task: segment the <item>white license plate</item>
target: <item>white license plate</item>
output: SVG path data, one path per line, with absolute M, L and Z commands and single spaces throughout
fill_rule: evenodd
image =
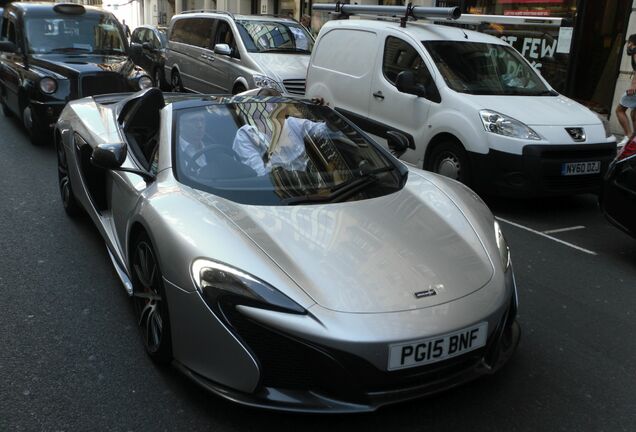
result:
M 488 331 L 488 322 L 483 322 L 474 326 L 444 335 L 405 343 L 393 344 L 389 345 L 389 353 L 388 370 L 394 370 L 419 366 L 433 363 L 457 356 L 472 351 L 485 345 L 486 343 Z
M 594 174 L 600 173 L 601 165 L 600 161 L 590 161 L 587 162 L 563 163 L 561 169 L 561 175 L 566 176 Z

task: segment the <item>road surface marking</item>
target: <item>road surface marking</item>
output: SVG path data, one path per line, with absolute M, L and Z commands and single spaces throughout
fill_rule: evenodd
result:
M 572 248 L 588 254 L 596 256 L 597 253 L 580 247 L 551 236 L 539 231 L 530 228 L 508 220 L 496 216 L 496 219 L 503 222 L 508 224 L 533 233 Z
M 543 231 L 544 234 L 550 234 L 564 232 L 576 230 L 583 229 L 586 227 L 584 226 L 571 226 L 573 227 L 569 227 L 557 229 Z

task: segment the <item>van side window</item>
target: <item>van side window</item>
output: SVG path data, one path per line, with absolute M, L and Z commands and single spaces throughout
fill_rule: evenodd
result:
M 209 48 L 209 43 L 214 21 L 212 19 L 204 18 L 190 18 L 186 19 L 182 19 L 175 22 L 174 27 L 171 34 L 171 38 L 174 42 L 178 42 L 204 48 Z
M 384 76 L 391 84 L 395 85 L 397 75 L 401 72 L 407 70 L 411 70 L 415 75 L 417 83 L 425 87 L 427 91 L 427 99 L 436 102 L 440 102 L 441 98 L 429 70 L 421 57 L 412 45 L 396 37 L 389 36 L 386 40 L 383 57 L 382 70 Z
M 214 42 L 212 45 L 212 50 L 216 44 L 227 44 L 232 50 L 232 57 L 238 57 L 238 51 L 236 46 L 236 42 L 231 28 L 227 22 L 222 20 L 218 21 L 216 33 L 214 38 Z

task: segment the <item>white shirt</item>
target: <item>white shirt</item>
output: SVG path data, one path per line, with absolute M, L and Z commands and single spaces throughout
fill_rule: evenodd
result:
M 180 158 L 182 168 L 189 168 L 189 164 L 190 164 L 195 153 L 201 149 L 202 147 L 193 144 L 189 142 L 183 137 L 179 137 L 179 149 L 181 153 L 188 156 Z M 192 168 L 196 169 L 200 168 L 206 165 L 207 163 L 205 156 L 205 154 L 201 154 L 194 162 L 195 162 L 197 166 Z

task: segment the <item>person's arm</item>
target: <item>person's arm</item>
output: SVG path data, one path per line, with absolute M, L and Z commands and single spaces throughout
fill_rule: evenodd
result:
M 633 71 L 632 75 L 632 79 L 630 87 L 627 91 L 627 95 L 631 96 L 636 94 L 636 71 Z M 633 55 L 632 56 L 632 63 L 633 65 L 636 60 L 636 54 L 635 54 Z
M 252 168 L 259 176 L 267 174 L 268 170 L 264 163 L 262 155 L 263 155 L 262 148 L 264 143 L 261 143 L 262 138 L 254 128 L 248 125 L 241 127 L 237 132 L 232 147 L 233 151 L 238 155 L 240 162 Z

